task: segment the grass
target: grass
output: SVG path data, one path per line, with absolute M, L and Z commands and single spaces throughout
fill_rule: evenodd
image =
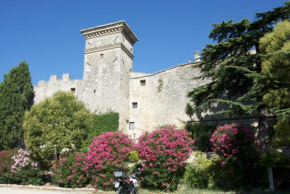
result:
M 209 189 L 196 189 L 190 188 L 184 185 L 180 187 L 179 188 L 177 191 L 171 192 L 172 191 L 165 192 L 168 194 L 290 194 L 290 191 L 277 191 L 273 192 L 265 190 L 261 190 L 243 191 L 225 191 Z M 161 191 L 159 190 L 151 190 L 140 188 L 139 189 L 139 194 L 161 194 Z

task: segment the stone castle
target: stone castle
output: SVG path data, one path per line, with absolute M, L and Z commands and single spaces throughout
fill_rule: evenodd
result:
M 204 80 L 193 80 L 192 78 L 200 74 L 199 70 L 191 68 L 194 63 L 181 64 L 165 70 L 151 74 L 132 72 L 133 62 L 133 45 L 139 40 L 124 20 L 117 22 L 81 30 L 82 35 L 85 37 L 84 66 L 83 79 L 79 80 L 74 80 L 70 79 L 70 74 L 64 74 L 61 80 L 56 75 L 51 76 L 49 81 L 39 81 L 35 89 L 35 103 L 38 103 L 58 91 L 69 91 L 74 92 L 78 99 L 82 101 L 91 112 L 102 112 L 113 111 L 119 113 L 119 129 L 128 134 L 139 136 L 143 132 L 153 130 L 156 126 L 164 124 L 174 124 L 178 126 L 183 126 L 182 121 L 188 121 L 189 117 L 185 113 L 185 104 L 190 101 L 187 97 L 187 93 L 195 87 L 204 84 Z

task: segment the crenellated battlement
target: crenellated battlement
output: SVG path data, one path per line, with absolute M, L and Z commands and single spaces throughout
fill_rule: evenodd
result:
M 57 81 L 58 80 L 58 76 L 56 75 L 52 75 L 51 77 L 50 75 L 50 80 L 48 81 Z
M 43 81 L 45 80 L 38 81 L 37 87 L 43 86 L 45 84 L 57 82 L 66 82 L 73 81 L 71 82 L 78 81 L 82 81 L 78 79 L 72 80 L 71 78 L 71 74 L 69 73 L 67 73 L 62 75 L 62 79 L 58 79 L 60 78 L 56 75 L 54 75 L 50 76 L 50 77 L 49 81 Z
M 70 91 L 75 93 L 77 97 L 81 99 L 82 97 L 82 93 L 83 89 L 82 80 L 80 79 L 71 79 L 71 75 L 68 73 L 62 75 L 62 79 L 59 79 L 57 75 L 51 75 L 49 81 L 46 81 L 42 80 L 38 82 L 37 86 L 34 87 L 35 96 L 34 100 L 36 104 L 45 99 L 46 98 L 51 97 L 55 92 L 62 91 Z

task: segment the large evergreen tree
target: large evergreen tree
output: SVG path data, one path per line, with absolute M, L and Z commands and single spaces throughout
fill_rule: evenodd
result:
M 2 83 L 0 83 L 0 150 L 5 149 L 11 149 L 15 147 L 21 138 L 23 132 L 22 127 L 23 119 L 25 111 L 29 110 L 33 102 L 34 95 L 33 90 L 33 86 L 31 82 L 31 78 L 27 62 L 21 62 L 18 66 L 14 67 L 5 75 Z
M 272 81 L 270 76 L 261 74 L 262 68 L 262 58 L 265 54 L 260 52 L 259 41 L 265 34 L 271 32 L 276 23 L 283 20 L 289 19 L 290 13 L 290 2 L 286 2 L 284 6 L 276 8 L 268 12 L 256 14 L 256 20 L 252 22 L 246 18 L 240 22 L 234 23 L 232 20 L 212 25 L 214 27 L 209 36 L 217 44 L 211 45 L 206 45 L 201 54 L 201 62 L 195 66 L 200 69 L 202 74 L 195 79 L 205 79 L 211 81 L 207 84 L 196 88 L 187 95 L 192 99 L 196 106 L 195 108 L 202 112 L 210 111 L 214 114 L 220 114 L 229 117 L 236 115 L 240 116 L 254 113 L 261 116 L 265 107 L 263 100 L 263 96 L 268 90 L 268 84 Z M 255 53 L 250 51 L 255 49 Z
M 273 32 L 267 34 L 260 39 L 260 48 L 261 52 L 265 54 L 262 60 L 262 74 L 271 76 L 273 81 L 269 87 L 269 90 L 265 93 L 262 100 L 266 103 L 266 107 L 271 111 L 273 115 L 277 115 L 277 122 L 274 126 L 275 134 L 275 143 L 278 145 L 282 145 L 290 142 L 290 21 L 283 21 L 278 23 Z

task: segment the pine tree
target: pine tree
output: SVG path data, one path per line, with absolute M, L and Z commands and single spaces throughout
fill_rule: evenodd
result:
M 29 110 L 33 102 L 34 95 L 33 90 L 33 86 L 31 82 L 31 78 L 27 62 L 21 62 L 18 66 L 14 67 L 5 75 L 2 83 L 0 83 L 0 150 L 5 149 L 11 149 L 15 148 L 21 139 L 23 133 L 22 124 L 25 111 Z
M 217 44 L 211 45 L 206 45 L 201 54 L 201 62 L 195 66 L 201 70 L 202 75 L 194 79 L 203 79 L 210 80 L 209 83 L 193 89 L 188 95 L 196 105 L 195 109 L 204 112 L 211 111 L 215 115 L 219 114 L 227 117 L 231 117 L 235 115 L 240 116 L 254 113 L 260 116 L 265 108 L 265 104 L 263 101 L 263 96 L 268 90 L 268 83 L 273 81 L 270 75 L 261 74 L 262 68 L 261 61 L 265 54 L 260 52 L 259 41 L 266 33 L 272 32 L 275 24 L 280 21 L 285 20 L 290 18 L 290 2 L 285 2 L 285 5 L 264 13 L 260 13 L 256 14 L 256 20 L 252 22 L 248 19 L 244 19 L 240 22 L 234 23 L 233 20 L 212 25 L 214 27 L 209 36 Z M 255 53 L 250 51 L 255 49 Z
M 273 78 L 273 82 L 268 86 L 269 90 L 264 94 L 263 99 L 265 103 L 267 108 L 273 113 L 271 114 L 277 115 L 277 122 L 274 126 L 275 134 L 275 144 L 279 145 L 290 144 L 290 78 L 290 22 L 286 20 L 279 23 L 275 27 L 273 32 L 267 34 L 260 39 L 260 51 L 266 55 L 262 59 L 262 73 L 266 75 L 271 75 Z

